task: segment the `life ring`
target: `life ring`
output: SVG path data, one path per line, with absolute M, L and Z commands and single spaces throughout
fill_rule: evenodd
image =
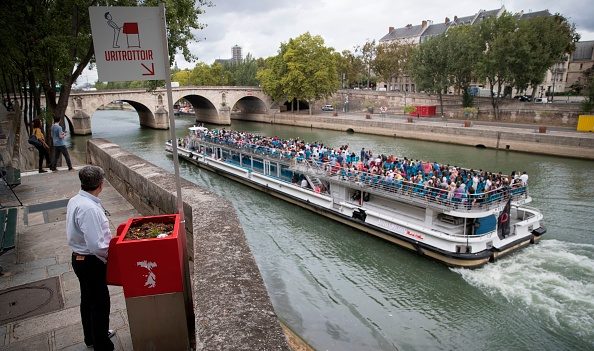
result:
M 320 193 L 321 192 L 320 187 L 316 186 L 315 185 L 314 190 L 316 193 Z

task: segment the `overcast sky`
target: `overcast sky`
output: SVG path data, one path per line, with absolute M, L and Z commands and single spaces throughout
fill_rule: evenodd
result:
M 548 9 L 552 14 L 559 13 L 567 17 L 581 35 L 581 40 L 594 40 L 594 21 L 592 0 L 503 0 L 458 0 L 454 1 L 434 0 L 416 1 L 374 0 L 212 0 L 215 6 L 205 9 L 206 13 L 198 19 L 208 27 L 194 34 L 201 41 L 189 44 L 191 51 L 197 56 L 199 61 L 211 64 L 218 58 L 226 59 L 231 57 L 231 47 L 237 44 L 241 47 L 244 58 L 249 52 L 254 57 L 268 57 L 276 54 L 281 42 L 285 42 L 306 32 L 323 37 L 327 46 L 333 47 L 337 52 L 347 49 L 352 51 L 354 46 L 363 44 L 367 39 L 379 41 L 388 31 L 388 27 L 402 27 L 408 24 L 418 25 L 424 20 L 431 20 L 435 23 L 443 23 L 445 18 L 461 17 L 476 14 L 480 9 L 487 10 L 497 9 L 504 5 L 507 10 L 513 12 L 533 12 Z M 179 68 L 193 68 L 195 64 L 186 62 L 181 55 L 176 55 L 176 61 Z M 88 76 L 90 82 L 96 80 L 96 73 L 85 70 L 83 75 Z M 83 76 L 79 81 L 83 82 L 88 78 Z

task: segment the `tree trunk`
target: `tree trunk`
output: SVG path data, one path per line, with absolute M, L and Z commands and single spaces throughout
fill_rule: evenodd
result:
M 443 107 L 443 96 L 442 91 L 439 91 L 438 93 L 440 104 L 440 112 L 442 118 L 444 116 Z

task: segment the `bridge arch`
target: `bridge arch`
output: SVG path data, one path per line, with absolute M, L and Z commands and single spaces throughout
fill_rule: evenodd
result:
M 183 96 L 176 101 L 183 99 L 189 102 L 192 106 L 195 114 L 196 122 L 207 123 L 219 124 L 219 113 L 216 107 L 213 102 L 206 97 L 201 95 L 193 94 Z
M 230 104 L 231 109 L 231 113 L 254 114 L 264 114 L 268 113 L 268 108 L 266 104 L 263 100 L 258 97 L 254 96 L 245 96 L 236 100 L 234 103 Z
M 166 95 L 167 91 L 163 89 L 158 89 L 154 91 L 148 91 L 141 89 L 127 89 L 125 90 L 115 90 L 74 93 L 70 95 L 68 106 L 65 114 L 71 117 L 73 128 L 73 134 L 83 135 L 91 133 L 91 116 L 97 108 L 113 101 L 124 101 L 133 106 L 139 115 L 141 125 L 156 129 L 169 129 L 169 119 Z M 197 121 L 228 126 L 231 122 L 231 112 L 232 108 L 247 114 L 268 114 L 273 101 L 259 87 L 203 86 L 185 86 L 172 89 L 173 100 L 177 101 L 183 98 L 192 104 L 195 110 Z M 42 107 L 46 102 L 42 100 Z

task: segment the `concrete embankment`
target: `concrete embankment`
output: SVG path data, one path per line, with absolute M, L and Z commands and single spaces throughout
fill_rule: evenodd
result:
M 341 114 L 337 116 L 325 115 L 306 115 L 287 112 L 267 115 L 252 115 L 242 116 L 237 119 L 249 121 L 343 131 L 431 141 L 472 146 L 481 145 L 488 148 L 587 159 L 594 159 L 594 133 L 581 133 L 564 130 L 548 130 L 544 133 L 539 132 L 539 126 L 517 126 L 510 124 L 473 125 L 465 128 L 460 122 L 432 121 L 414 118 L 410 124 L 406 118 L 394 117 L 383 117 L 379 115 L 371 115 L 369 120 L 362 114 Z
M 197 350 L 288 350 L 286 340 L 271 303 L 260 273 L 245 238 L 244 233 L 234 209 L 230 202 L 219 196 L 182 179 L 182 189 L 188 241 L 193 253 L 193 291 Z M 168 172 L 126 151 L 105 139 L 93 139 L 88 142 L 87 153 L 87 162 L 101 166 L 106 172 L 106 176 L 111 185 L 144 215 L 152 215 L 176 212 L 174 177 Z

